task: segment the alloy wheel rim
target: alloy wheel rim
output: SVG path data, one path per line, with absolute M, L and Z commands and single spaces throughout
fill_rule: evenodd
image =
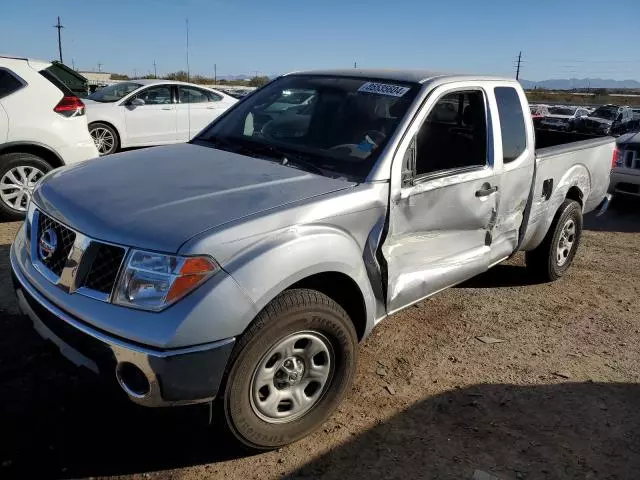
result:
M 12 209 L 21 212 L 25 212 L 37 182 L 45 173 L 37 167 L 23 165 L 15 167 L 6 172 L 0 180 L 0 197 L 4 203 Z
M 568 260 L 576 238 L 576 227 L 574 219 L 568 219 L 565 223 L 562 229 L 558 242 L 556 253 L 556 258 L 558 266 L 562 267 Z
M 251 383 L 251 406 L 256 416 L 269 423 L 284 423 L 296 420 L 308 412 L 320 401 L 331 382 L 335 361 L 332 345 L 326 337 L 318 332 L 304 331 L 290 335 L 278 341 L 261 359 L 254 371 Z
M 96 127 L 92 128 L 90 132 L 93 139 L 96 147 L 100 154 L 106 154 L 110 153 L 113 149 L 115 142 L 114 136 L 111 131 L 106 128 L 102 127 Z

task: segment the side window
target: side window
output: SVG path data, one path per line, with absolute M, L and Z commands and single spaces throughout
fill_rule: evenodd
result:
M 146 89 L 141 92 L 135 97 L 144 101 L 146 105 L 158 105 L 169 104 L 173 103 L 172 98 L 171 90 L 170 86 L 166 86 L 156 86 Z
M 487 152 L 487 136 L 486 115 L 484 95 L 481 91 L 460 91 L 447 94 L 440 98 L 431 110 L 418 133 L 416 141 L 415 164 L 415 171 L 417 176 L 459 168 L 478 167 L 486 165 Z
M 214 102 L 221 101 L 223 97 L 213 92 L 207 91 L 206 93 L 209 102 Z
M 512 87 L 496 87 L 494 91 L 497 103 L 502 136 L 503 162 L 508 163 L 518 158 L 524 151 L 526 147 L 526 131 L 521 102 L 516 89 Z
M 197 88 L 191 87 L 179 86 L 179 99 L 180 103 L 204 103 L 209 101 L 208 91 L 206 92 Z
M 0 69 L 0 99 L 5 97 L 18 90 L 24 86 L 24 83 L 17 78 L 9 71 L 4 69 Z

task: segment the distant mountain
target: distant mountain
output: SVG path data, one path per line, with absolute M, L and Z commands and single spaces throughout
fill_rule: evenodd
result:
M 588 78 L 580 79 L 572 78 L 570 79 L 552 79 L 534 82 L 536 81 L 521 80 L 520 82 L 525 89 L 541 88 L 553 90 L 567 90 L 579 88 L 595 88 L 618 89 L 640 89 L 640 82 L 633 80 L 620 80 L 593 78 Z

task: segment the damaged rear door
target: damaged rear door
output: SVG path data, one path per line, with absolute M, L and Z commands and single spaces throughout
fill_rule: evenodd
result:
M 488 269 L 491 256 L 491 234 L 496 220 L 499 177 L 495 175 L 502 163 L 496 166 L 494 155 L 494 134 L 487 94 L 479 84 L 462 82 L 438 87 L 431 94 L 401 144 L 392 169 L 389 227 L 382 251 L 387 264 L 388 285 L 387 294 L 387 310 L 391 313 L 447 287 L 474 276 Z

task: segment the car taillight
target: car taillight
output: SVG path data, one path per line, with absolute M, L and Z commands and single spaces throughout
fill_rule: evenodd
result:
M 612 169 L 618 166 L 620 162 L 621 158 L 621 154 L 620 150 L 617 145 L 616 145 L 614 149 L 612 159 L 612 163 L 611 167 Z
M 54 108 L 54 111 L 66 117 L 81 116 L 85 114 L 85 106 L 81 99 L 75 96 L 64 96 L 60 101 Z

